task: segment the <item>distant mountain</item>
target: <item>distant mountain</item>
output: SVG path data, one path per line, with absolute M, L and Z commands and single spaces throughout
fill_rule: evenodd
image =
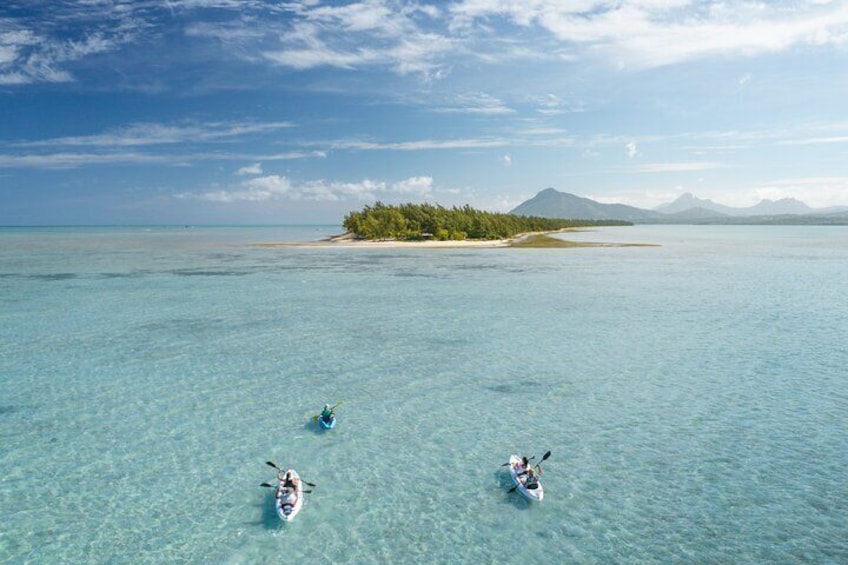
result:
M 652 210 L 648 210 L 621 204 L 606 204 L 572 194 L 560 192 L 552 188 L 546 188 L 512 210 L 512 214 L 553 218 L 595 220 L 624 220 L 636 223 L 747 224 L 815 224 L 838 225 L 848 224 L 848 206 L 819 209 L 811 208 L 799 200 L 787 198 L 774 201 L 765 199 L 754 206 L 743 208 L 736 208 L 718 204 L 708 199 L 701 199 L 688 192 L 670 203 L 661 205 Z
M 689 193 L 685 193 L 672 202 L 655 207 L 654 211 L 666 214 L 675 214 L 698 208 L 729 216 L 748 216 L 820 213 L 797 199 L 791 198 L 786 198 L 774 201 L 775 200 L 764 199 L 754 206 L 743 208 L 736 208 L 719 204 L 707 199 L 700 199 Z
M 546 188 L 530 199 L 513 209 L 510 213 L 518 215 L 568 219 L 579 219 L 606 220 L 611 219 L 633 221 L 654 218 L 661 216 L 655 212 L 621 204 L 605 204 L 571 194 L 559 192 L 552 188 Z
M 733 215 L 733 209 L 729 207 L 718 204 L 708 199 L 701 199 L 696 197 L 691 193 L 685 193 L 672 202 L 660 205 L 654 208 L 654 211 L 660 212 L 664 214 L 675 214 L 684 213 L 691 210 L 702 210 L 699 215 L 705 212 L 713 212 L 722 215 Z
M 715 210 L 699 206 L 697 207 L 689 208 L 678 212 L 662 214 L 664 220 L 676 220 L 680 222 L 727 218 L 728 214 L 721 213 Z
M 818 212 L 799 200 L 792 198 L 785 198 L 776 201 L 765 199 L 761 201 L 755 206 L 748 208 L 739 208 L 737 215 L 794 215 L 804 215 Z

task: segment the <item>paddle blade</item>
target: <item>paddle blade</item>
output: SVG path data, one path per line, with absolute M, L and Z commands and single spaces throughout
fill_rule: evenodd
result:
M 307 481 L 303 481 L 304 483 L 305 484 L 312 487 L 316 487 L 317 485 L 313 483 Z
M 551 451 L 549 449 L 544 455 L 541 461 L 539 462 L 547 460 L 551 455 Z
M 274 468 L 279 470 L 279 467 L 275 466 L 277 465 L 271 461 L 266 461 L 266 465 L 267 465 Z
M 511 493 L 515 491 L 517 489 L 518 485 L 515 485 L 507 491 L 507 493 Z
M 266 482 L 264 482 L 259 485 L 259 486 L 264 487 L 276 488 L 276 486 L 274 485 L 272 485 Z

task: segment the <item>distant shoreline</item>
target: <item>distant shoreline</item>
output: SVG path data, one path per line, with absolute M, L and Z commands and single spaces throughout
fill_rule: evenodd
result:
M 346 233 L 311 242 L 268 242 L 254 244 L 260 247 L 325 247 L 348 248 L 508 248 L 565 248 L 588 247 L 633 247 L 656 246 L 652 244 L 592 242 L 572 241 L 551 237 L 549 234 L 579 231 L 572 228 L 542 232 L 533 232 L 518 234 L 511 238 L 492 240 L 436 240 L 402 241 L 392 239 L 382 240 L 369 240 L 358 238 L 350 233 Z

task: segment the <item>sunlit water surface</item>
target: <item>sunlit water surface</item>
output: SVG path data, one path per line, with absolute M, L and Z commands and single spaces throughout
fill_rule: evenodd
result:
M 848 229 L 839 227 L 721 227 L 643 226 L 603 229 L 566 236 L 587 241 L 651 243 L 658 246 L 555 249 L 352 249 L 254 246 L 256 242 L 314 240 L 341 231 L 332 227 L 0 229 L 0 563 L 251 563 L 270 562 L 403 563 L 651 563 L 846 563 L 848 553 Z M 258 485 L 275 477 L 266 460 L 295 469 L 315 486 L 295 522 L 281 525 L 272 508 L 272 492 Z M 532 506 L 514 492 L 502 465 L 512 452 L 543 455 L 545 502 Z M 339 402 L 339 425 L 329 433 L 318 430 L 310 418 L 326 402 Z

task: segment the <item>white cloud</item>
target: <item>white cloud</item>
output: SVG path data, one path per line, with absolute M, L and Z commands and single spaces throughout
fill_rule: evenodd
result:
M 631 141 L 625 145 L 627 152 L 628 158 L 633 159 L 638 155 L 638 151 L 636 143 Z
M 414 73 L 429 81 L 446 77 L 454 67 L 473 61 L 491 64 L 521 60 L 576 61 L 601 58 L 611 65 L 626 68 L 649 68 L 708 57 L 745 57 L 783 51 L 796 46 L 848 45 L 848 6 L 841 1 L 800 0 L 775 6 L 756 0 L 741 0 L 730 3 L 689 0 L 632 0 L 621 2 L 602 0 L 460 0 L 450 3 L 423 3 L 417 0 L 368 0 L 341 2 L 293 1 L 274 3 L 249 0 L 173 0 L 162 5 L 154 2 L 118 3 L 99 1 L 37 5 L 29 19 L 0 19 L 0 84 L 73 81 L 77 61 L 120 51 L 144 41 L 145 47 L 159 47 L 173 28 L 189 40 L 184 51 L 173 55 L 190 57 L 193 64 L 204 58 L 237 57 L 253 63 L 264 61 L 298 70 L 327 66 L 346 69 L 386 68 L 400 75 Z M 551 93 L 548 101 L 537 108 L 543 114 L 582 110 L 583 103 L 564 103 Z M 47 17 L 55 26 L 43 25 Z
M 47 26 L 36 17 L 32 21 L 0 18 L 0 84 L 29 84 L 43 82 L 67 82 L 75 80 L 72 74 L 66 67 L 70 64 L 91 56 L 117 50 L 120 46 L 134 41 L 137 32 L 131 27 L 111 22 L 110 15 L 94 9 L 95 14 L 84 15 L 86 11 L 70 8 L 64 13 L 57 14 L 58 18 L 77 22 L 90 18 L 79 29 L 56 26 Z M 63 32 L 52 35 L 46 35 L 51 28 Z
M 269 175 L 248 180 L 229 190 L 217 190 L 195 193 L 181 193 L 176 196 L 181 199 L 192 199 L 226 203 L 245 201 L 299 200 L 322 201 L 369 201 L 398 196 L 425 199 L 433 195 L 433 178 L 425 176 L 412 177 L 391 183 L 367 179 L 357 182 L 343 182 L 319 180 L 308 181 L 298 185 L 293 184 L 286 176 Z
M 513 160 L 510 154 L 504 154 L 500 159 L 501 163 L 508 167 L 512 165 Z
M 337 6 L 303 3 L 290 3 L 282 6 L 291 12 L 293 19 L 285 33 L 279 33 L 282 45 L 277 49 L 265 49 L 264 57 L 277 64 L 298 69 L 308 69 L 321 66 L 330 66 L 349 69 L 371 66 L 384 66 L 392 68 L 399 74 L 419 73 L 426 79 L 441 78 L 447 71 L 439 59 L 456 48 L 455 40 L 443 34 L 426 30 L 418 22 L 423 17 L 429 22 L 438 16 L 439 10 L 434 7 L 420 7 L 416 3 L 398 4 L 381 0 L 368 0 Z
M 414 195 L 420 197 L 426 197 L 431 195 L 433 190 L 433 181 L 432 177 L 426 176 L 420 176 L 418 177 L 411 177 L 393 184 L 390 188 L 390 192 L 397 194 L 405 194 Z
M 169 153 L 163 154 L 136 152 L 117 152 L 105 151 L 100 153 L 64 152 L 41 154 L 24 154 L 20 155 L 0 154 L 0 168 L 41 168 L 45 169 L 74 168 L 107 164 L 138 164 L 155 163 L 174 166 L 182 166 L 200 162 L 228 160 L 240 161 L 258 159 L 265 161 L 292 160 L 325 157 L 326 153 L 321 151 L 305 152 L 293 152 L 263 155 L 253 155 L 242 153 Z
M 328 66 L 351 69 L 383 60 L 378 51 L 367 49 L 358 49 L 354 52 L 337 51 L 325 45 L 311 47 L 307 49 L 291 49 L 265 53 L 266 58 L 275 63 L 301 70 L 322 66 Z
M 27 168 L 50 169 L 66 169 L 97 165 L 132 164 L 141 164 L 158 163 L 163 164 L 174 163 L 174 159 L 170 157 L 133 152 L 127 153 L 72 153 L 63 152 L 40 155 L 16 155 L 0 154 L 0 168 Z
M 181 193 L 175 196 L 181 199 L 196 199 L 214 202 L 229 203 L 243 201 L 251 201 L 255 202 L 279 199 L 291 190 L 291 184 L 288 178 L 274 175 L 251 179 L 242 183 L 239 188 L 231 190 L 219 190 L 204 192 L 199 194 L 187 193 Z
M 685 163 L 654 163 L 637 166 L 629 170 L 639 173 L 653 173 L 676 172 L 707 170 L 715 169 L 724 167 L 720 163 L 710 162 L 689 162 Z
M 783 141 L 782 144 L 789 145 L 803 145 L 826 144 L 848 143 L 848 136 L 840 135 L 842 136 L 809 137 L 811 138 L 789 140 Z
M 500 16 L 516 25 L 527 28 L 536 27 L 546 30 L 575 53 L 602 57 L 611 63 L 637 68 L 655 67 L 715 55 L 750 56 L 783 50 L 796 45 L 846 44 L 848 40 L 848 7 L 842 2 L 825 3 L 814 1 L 801 1 L 781 9 L 754 0 L 730 3 L 700 3 L 690 0 L 639 0 L 611 3 L 601 0 L 579 0 L 571 3 L 558 0 L 465 0 L 450 7 L 456 26 L 465 29 Z
M 63 137 L 37 141 L 14 143 L 19 147 L 101 146 L 105 147 L 124 146 L 136 146 L 187 143 L 198 143 L 225 140 L 251 135 L 267 133 L 294 127 L 291 122 L 188 122 L 180 124 L 137 123 L 103 133 L 85 136 Z
M 586 111 L 586 105 L 583 101 L 577 100 L 566 100 L 555 94 L 548 93 L 546 94 L 532 95 L 527 97 L 528 102 L 537 106 L 536 112 L 544 116 L 553 116 L 568 113 L 578 113 Z
M 434 111 L 442 113 L 461 113 L 474 114 L 497 115 L 509 114 L 514 113 L 514 110 L 508 107 L 500 100 L 486 93 L 470 93 L 457 96 L 454 100 L 452 106 L 434 108 Z
M 453 139 L 451 140 L 423 140 L 399 142 L 379 142 L 348 140 L 335 141 L 330 143 L 331 147 L 335 149 L 415 151 L 426 150 L 465 149 L 477 149 L 507 146 L 511 144 L 508 140 L 500 139 Z
M 754 192 L 757 200 L 765 198 L 775 200 L 783 198 L 797 198 L 812 207 L 817 208 L 832 206 L 848 206 L 848 176 L 836 177 L 802 177 L 777 180 L 755 189 Z
M 242 167 L 238 169 L 237 174 L 242 176 L 249 175 L 259 175 L 263 173 L 261 163 L 255 163 L 248 166 Z

